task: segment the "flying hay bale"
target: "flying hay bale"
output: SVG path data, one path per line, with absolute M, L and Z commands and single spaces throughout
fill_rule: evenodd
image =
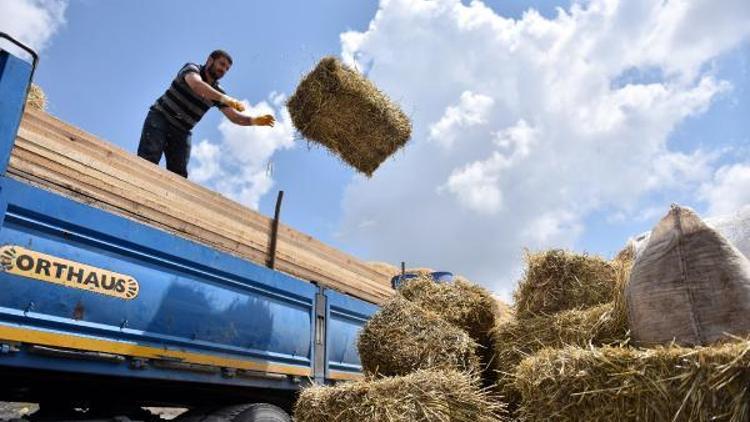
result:
M 479 373 L 479 360 L 475 352 L 477 345 L 466 332 L 445 321 L 435 313 L 425 310 L 402 298 L 397 296 L 383 306 L 363 327 L 358 340 L 358 347 L 361 363 L 366 374 L 389 376 L 404 375 L 419 369 L 452 369 L 472 373 Z
M 573 253 L 558 249 L 554 249 L 538 253 L 526 253 L 527 268 L 524 277 L 520 282 L 514 295 L 517 318 L 524 318 L 552 314 L 565 310 L 585 308 L 602 304 L 612 300 L 615 282 L 615 271 L 610 263 L 599 257 Z
M 560 350 L 547 349 L 525 360 L 517 368 L 516 383 L 523 396 L 523 403 L 519 415 L 526 421 L 744 421 L 750 420 L 750 370 L 750 342 L 742 340 L 711 347 L 686 348 L 674 346 L 651 349 L 639 349 L 623 347 L 607 347 L 599 349 L 568 348 Z
M 287 106 L 294 125 L 305 138 L 319 143 L 364 174 L 371 176 L 381 163 L 407 142 L 411 135 L 411 123 L 406 115 L 368 80 L 356 71 L 343 64 L 335 57 L 325 57 L 320 61 L 315 69 L 303 78 L 294 94 L 288 99 Z
M 39 86 L 35 84 L 31 84 L 26 101 L 26 106 L 32 109 L 42 111 L 46 110 L 47 104 L 46 94 L 44 92 Z
M 440 422 L 490 422 L 506 420 L 503 405 L 485 390 L 480 390 L 469 375 L 453 371 L 431 371 L 421 370 L 405 376 L 376 379 L 366 379 L 337 385 L 332 387 L 320 386 L 313 386 L 302 391 L 294 409 L 294 420 L 298 422 L 380 422 L 384 421 L 397 422 L 431 421 Z
M 632 264 L 631 257 L 624 256 L 612 262 L 615 273 L 616 285 L 612 302 L 585 309 L 575 309 L 559 312 L 553 315 L 511 320 L 496 327 L 491 333 L 495 347 L 494 367 L 497 372 L 497 384 L 498 390 L 512 407 L 518 406 L 521 397 L 514 384 L 514 375 L 517 365 L 525 358 L 545 348 L 561 348 L 567 346 L 575 346 L 586 347 L 590 345 L 599 346 L 611 344 L 626 344 L 629 340 L 628 316 L 623 292 L 628 280 Z

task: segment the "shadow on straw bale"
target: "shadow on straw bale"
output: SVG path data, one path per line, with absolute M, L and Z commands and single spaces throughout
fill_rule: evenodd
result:
M 529 421 L 612 421 L 750 421 L 750 372 L 750 341 L 738 340 L 733 342 L 709 347 L 687 348 L 674 346 L 643 349 L 624 347 L 547 349 L 523 361 L 518 367 L 515 380 L 524 400 L 519 415 Z
M 526 318 L 542 315 L 548 315 L 565 310 L 586 308 L 612 301 L 615 284 L 615 272 L 613 266 L 607 261 L 599 257 L 574 253 L 558 249 L 536 253 L 526 252 L 526 271 L 514 294 L 516 315 L 519 318 Z
M 370 379 L 340 384 L 332 387 L 316 386 L 305 389 L 301 393 L 294 410 L 294 419 L 298 422 L 332 422 L 336 421 L 351 422 L 409 422 L 420 421 L 451 422 L 486 422 L 506 420 L 503 405 L 490 395 L 488 391 L 479 389 L 469 375 L 454 371 L 437 371 L 421 370 L 405 376 Z
M 314 70 L 303 78 L 294 94 L 288 99 L 287 106 L 294 125 L 305 138 L 319 143 L 364 174 L 371 176 L 381 163 L 407 142 L 411 135 L 411 123 L 406 115 L 368 80 L 356 71 L 343 64 L 335 57 L 325 57 L 318 64 Z
M 479 373 L 479 360 L 476 354 L 477 345 L 464 331 L 445 321 L 435 313 L 423 309 L 397 295 L 382 307 L 363 327 L 358 340 L 358 348 L 361 362 L 365 373 L 386 376 L 404 375 L 418 369 L 452 369 L 472 373 Z
M 26 106 L 32 109 L 37 110 L 45 111 L 47 107 L 47 102 L 46 95 L 42 89 L 36 84 L 31 84 L 28 95 L 26 101 Z
M 575 309 L 559 312 L 551 315 L 539 316 L 523 319 L 515 319 L 499 325 L 491 332 L 495 346 L 495 366 L 498 390 L 513 409 L 520 404 L 520 396 L 514 385 L 514 375 L 517 365 L 525 358 L 545 348 L 561 348 L 570 345 L 584 347 L 591 345 L 598 346 L 613 344 L 625 344 L 629 341 L 628 318 L 623 292 L 632 267 L 632 257 L 618 255 L 611 265 L 615 272 L 616 286 L 613 290 L 613 301 L 586 309 Z
M 429 277 L 423 276 L 408 280 L 397 290 L 403 297 L 424 309 L 434 312 L 445 320 L 466 331 L 475 342 L 480 346 L 477 350 L 482 369 L 490 368 L 494 353 L 494 349 L 490 333 L 500 316 L 496 299 L 486 289 L 463 278 L 457 277 L 454 281 L 443 283 L 436 283 Z M 494 376 L 482 376 L 488 386 L 494 382 Z

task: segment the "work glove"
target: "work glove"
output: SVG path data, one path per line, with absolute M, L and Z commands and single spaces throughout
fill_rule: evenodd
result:
M 274 126 L 275 120 L 273 116 L 268 114 L 266 115 L 255 117 L 253 119 L 253 125 L 258 126 Z
M 221 99 L 220 97 L 220 102 L 225 105 L 230 107 L 238 111 L 238 112 L 242 112 L 245 111 L 245 107 L 243 103 L 236 99 L 227 95 L 222 95 Z

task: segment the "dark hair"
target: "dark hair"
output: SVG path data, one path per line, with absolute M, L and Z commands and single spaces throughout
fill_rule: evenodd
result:
M 222 57 L 226 58 L 229 62 L 231 64 L 233 64 L 233 60 L 231 56 L 226 51 L 219 49 L 212 51 L 209 56 L 210 59 L 214 59 L 215 60 L 218 58 Z

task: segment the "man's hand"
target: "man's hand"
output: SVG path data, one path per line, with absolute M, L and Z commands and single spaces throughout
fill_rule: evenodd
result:
M 245 110 L 245 106 L 238 100 L 227 95 L 222 95 L 221 99 L 220 100 L 221 103 L 230 107 L 238 111 L 238 112 L 242 112 Z
M 260 116 L 252 118 L 252 124 L 258 126 L 268 126 L 273 127 L 275 123 L 275 118 L 271 115 L 262 115 L 264 116 Z

